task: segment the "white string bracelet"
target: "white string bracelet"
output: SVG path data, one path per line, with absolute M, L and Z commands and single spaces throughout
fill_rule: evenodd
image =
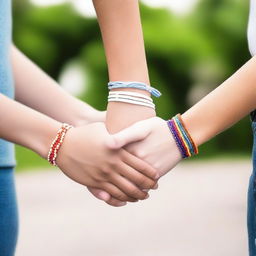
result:
M 148 102 L 142 102 L 138 100 L 128 99 L 117 97 L 110 97 L 108 100 L 108 102 L 120 102 L 129 103 L 131 104 L 144 106 L 149 107 L 155 109 L 155 104 L 151 102 L 152 103 Z
M 111 95 L 107 98 L 110 99 L 126 99 L 131 100 L 135 102 L 143 102 L 148 104 L 152 104 L 154 103 L 150 101 L 145 99 L 135 97 L 131 96 L 121 95 L 113 96 L 115 95 Z
M 139 102 L 135 102 L 130 100 L 124 99 L 110 99 L 109 102 L 121 102 L 128 103 L 136 105 L 139 105 L 152 108 L 153 109 L 155 109 L 155 106 L 150 104 Z
M 143 94 L 134 92 L 122 91 L 110 91 L 109 94 L 110 95 L 112 96 L 113 95 L 117 96 L 118 95 L 133 96 L 145 99 L 150 101 L 153 102 L 152 98 Z
M 150 97 L 140 93 L 135 92 L 123 91 L 111 91 L 109 92 L 108 101 L 111 102 L 121 102 L 144 106 L 149 107 L 155 109 L 155 105 Z

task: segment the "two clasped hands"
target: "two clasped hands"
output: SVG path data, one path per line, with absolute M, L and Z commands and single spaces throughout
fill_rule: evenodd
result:
M 87 186 L 91 193 L 96 197 L 113 206 L 121 206 L 129 202 L 134 202 L 148 198 L 149 189 L 156 189 L 158 179 L 172 169 L 182 158 L 179 150 L 165 120 L 157 117 L 155 110 L 151 107 L 122 102 L 112 102 L 108 102 L 106 113 L 92 112 L 93 120 L 87 121 L 87 126 L 80 126 L 69 130 L 59 153 L 57 160 L 58 165 L 67 176 L 80 183 Z M 130 0 L 92 0 L 96 11 L 105 50 L 110 81 L 138 81 L 150 85 L 147 63 L 145 53 L 143 36 L 138 1 Z M 119 91 L 138 93 L 150 97 L 150 93 L 138 89 L 120 88 Z M 102 85 L 97 87 L 98 94 Z M 57 125 L 55 131 L 59 128 L 61 124 Z
M 109 204 L 113 206 L 122 206 L 129 202 L 134 202 L 148 198 L 148 190 L 157 188 L 157 183 L 158 179 L 170 170 L 182 159 L 179 151 L 165 121 L 157 117 L 153 117 L 146 120 L 140 121 L 127 128 L 117 133 L 110 135 L 104 122 L 96 122 L 83 126 L 70 129 L 67 134 L 59 153 L 57 160 L 58 165 L 66 175 L 77 182 L 87 186 L 93 195 Z M 131 106 L 136 108 L 138 106 Z

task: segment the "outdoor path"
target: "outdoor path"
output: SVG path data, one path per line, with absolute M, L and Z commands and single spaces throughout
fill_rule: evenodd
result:
M 246 213 L 246 196 L 248 180 L 251 169 L 251 161 L 235 161 L 209 162 L 186 162 L 176 168 L 159 182 L 159 189 L 153 192 L 148 200 L 120 208 L 113 208 L 93 198 L 85 188 L 70 181 L 60 171 L 42 171 L 21 173 L 17 174 L 17 186 L 20 210 L 20 238 L 16 256 L 171 256 L 247 256 Z

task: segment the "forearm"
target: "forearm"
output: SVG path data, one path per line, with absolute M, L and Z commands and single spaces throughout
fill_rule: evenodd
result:
M 140 18 L 138 0 L 93 0 L 97 15 L 101 31 L 105 49 L 108 66 L 110 80 L 115 81 L 119 80 L 126 81 L 140 81 L 148 84 L 149 82 L 148 72 L 145 54 L 143 36 Z
M 256 108 L 256 77 L 255 73 L 256 67 L 256 58 L 253 58 L 221 85 L 186 112 L 182 116 L 183 119 L 192 137 L 199 146 L 240 120 Z
M 42 114 L 31 109 L 0 94 L 0 114 L 1 118 L 0 127 L 0 138 L 4 139 L 23 146 L 28 148 L 34 151 L 40 155 L 44 158 L 46 158 L 51 142 L 56 135 L 58 130 L 61 126 L 60 123 Z
M 100 113 L 87 104 L 72 96 L 66 92 L 51 78 L 46 74 L 24 55 L 19 50 L 13 46 L 12 49 L 12 62 L 16 91 L 16 100 L 27 106 L 28 106 L 61 122 L 66 122 L 75 125 L 84 124 L 92 122 L 94 118 L 98 121 Z
M 148 71 L 145 53 L 142 29 L 140 18 L 139 5 L 137 0 L 94 0 L 94 5 L 96 10 L 104 44 L 108 67 L 110 81 L 134 81 L 143 82 L 149 85 L 149 80 Z M 155 111 L 149 108 L 118 102 L 108 104 L 106 123 L 107 127 L 110 132 L 116 132 L 128 126 L 137 121 L 155 116 Z M 136 91 L 148 95 L 149 93 L 135 89 L 135 90 L 127 89 L 130 91 Z

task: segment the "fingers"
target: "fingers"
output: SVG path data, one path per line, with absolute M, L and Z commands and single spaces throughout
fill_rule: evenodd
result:
M 120 201 L 136 202 L 138 201 L 137 199 L 130 197 L 120 190 L 119 188 L 112 184 L 108 183 L 103 183 L 102 186 L 103 189 L 111 195 L 111 196 Z
M 111 199 L 111 195 L 105 191 L 104 191 L 100 189 L 89 187 L 87 187 L 87 188 L 94 196 L 100 200 L 105 201 L 105 202 Z
M 100 200 L 101 200 L 112 206 L 116 207 L 120 207 L 125 205 L 128 203 L 118 200 L 113 197 L 108 193 L 100 189 L 89 187 L 87 187 L 87 188 L 91 194 L 92 194 L 97 198 Z
M 147 192 L 141 190 L 135 185 L 125 178 L 119 175 L 114 175 L 112 178 L 113 181 L 116 185 L 121 190 L 128 196 L 135 199 L 143 200 L 148 198 L 149 196 Z M 115 197 L 120 200 L 125 201 L 121 199 L 113 195 Z
M 124 163 L 120 168 L 120 174 L 137 186 L 142 189 L 152 189 L 157 185 L 157 181 L 149 178 L 139 172 L 140 170 L 137 171 L 128 165 Z
M 137 170 L 144 175 L 154 180 L 158 179 L 159 177 L 158 171 L 152 167 L 146 162 L 140 159 L 135 156 L 124 150 L 123 150 L 122 154 L 123 160 L 126 164 L 136 170 Z
M 118 200 L 113 197 L 110 197 L 110 199 L 106 201 L 106 203 L 112 206 L 117 207 L 125 206 L 127 203 L 128 202 L 125 202 Z
M 121 148 L 126 145 L 133 142 L 139 141 L 144 139 L 150 134 L 151 130 L 147 120 L 143 121 L 141 121 L 136 123 L 129 127 L 111 136 L 107 142 L 107 146 L 111 149 L 117 149 Z

